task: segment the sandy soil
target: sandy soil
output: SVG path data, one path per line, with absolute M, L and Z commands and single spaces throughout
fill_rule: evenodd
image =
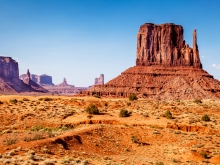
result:
M 71 164 L 117 165 L 121 164 L 136 165 L 148 165 L 187 164 L 191 165 L 204 164 L 220 164 L 220 101 L 214 100 L 202 100 L 202 103 L 195 103 L 194 100 L 182 101 L 168 101 L 146 100 L 142 99 L 133 101 L 126 99 L 115 99 L 105 98 L 83 97 L 51 96 L 30 96 L 8 95 L 6 96 L 0 96 L 0 164 L 30 164 L 34 165 Z M 91 103 L 98 107 L 100 115 L 89 115 L 85 110 Z M 119 114 L 122 109 L 132 112 L 131 116 L 127 117 L 119 117 Z M 166 111 L 172 112 L 172 119 L 166 118 L 164 115 Z M 202 118 L 206 113 L 212 121 L 203 121 Z

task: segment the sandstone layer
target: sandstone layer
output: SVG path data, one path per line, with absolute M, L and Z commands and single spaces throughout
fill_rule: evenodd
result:
M 193 47 L 191 48 L 185 42 L 183 38 L 183 27 L 179 25 L 169 24 L 155 25 L 151 23 L 148 23 L 141 26 L 138 33 L 137 38 L 136 66 L 130 68 L 123 72 L 117 77 L 113 79 L 104 85 L 96 85 L 92 88 L 86 91 L 81 92 L 81 96 L 91 96 L 95 94 L 108 97 L 127 97 L 131 94 L 135 94 L 141 97 L 156 99 L 193 99 L 200 98 L 202 99 L 207 98 L 220 99 L 220 82 L 212 76 L 202 69 L 197 42 L 197 35 L 195 29 L 193 33 Z
M 37 84 L 33 82 L 29 79 L 27 79 L 26 83 L 19 79 L 19 74 L 18 63 L 10 57 L 2 57 L 1 55 L 0 60 L 0 93 L 12 93 L 31 92 L 47 92 L 47 90 L 46 90 Z M 27 76 L 30 76 L 28 74 L 27 72 Z

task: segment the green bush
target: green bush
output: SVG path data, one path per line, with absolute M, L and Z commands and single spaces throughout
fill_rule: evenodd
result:
M 95 94 L 92 96 L 96 98 L 101 98 L 99 95 Z
M 16 104 L 18 102 L 17 99 L 12 99 L 8 101 L 11 103 Z
M 128 110 L 126 110 L 122 109 L 121 111 L 120 109 L 119 117 L 129 117 L 130 116 L 132 112 L 128 112 Z
M 23 98 L 23 101 L 31 101 L 27 98 Z
M 206 114 L 202 117 L 202 121 L 210 121 L 210 117 Z
M 199 154 L 204 158 L 207 159 L 208 158 L 207 154 L 203 151 Z
M 133 135 L 131 137 L 131 141 L 134 143 L 139 143 L 139 138 L 137 136 Z
M 99 114 L 99 110 L 98 109 L 94 104 L 90 104 L 86 109 L 86 112 L 90 114 Z
M 156 165 L 164 165 L 164 163 L 162 162 L 156 162 Z
M 168 119 L 173 119 L 172 113 L 168 110 L 164 113 L 164 117 L 166 117 Z
M 199 99 L 195 99 L 193 102 L 197 104 L 201 103 L 203 102 Z
M 132 101 L 137 100 L 138 99 L 136 95 L 135 94 L 131 94 L 129 97 L 129 100 Z
M 53 101 L 53 99 L 51 98 L 46 97 L 44 98 L 40 98 L 37 100 L 42 101 Z

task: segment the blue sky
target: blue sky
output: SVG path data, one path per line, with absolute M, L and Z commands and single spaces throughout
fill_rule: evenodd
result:
M 220 50 L 220 0 L 207 1 L 203 0 L 154 0 L 156 1 L 148 0 L 0 0 L 0 54 L 4 56 L 10 56 L 18 61 L 20 74 L 25 73 L 28 68 L 32 74 L 47 74 L 52 76 L 55 84 L 61 83 L 65 77 L 68 83 L 77 86 L 85 86 L 92 85 L 95 78 L 104 73 L 106 82 L 117 76 L 126 69 L 135 65 L 136 51 L 136 36 L 140 26 L 148 21 L 156 24 L 169 23 L 173 23 L 182 25 L 184 29 L 184 38 L 191 47 L 193 30 L 197 29 L 198 44 L 203 68 L 216 78 L 220 80 L 220 60 L 219 56 Z

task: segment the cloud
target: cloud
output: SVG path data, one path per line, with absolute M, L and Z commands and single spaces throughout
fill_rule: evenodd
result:
M 212 64 L 212 68 L 213 67 L 217 69 L 220 69 L 220 64 Z

